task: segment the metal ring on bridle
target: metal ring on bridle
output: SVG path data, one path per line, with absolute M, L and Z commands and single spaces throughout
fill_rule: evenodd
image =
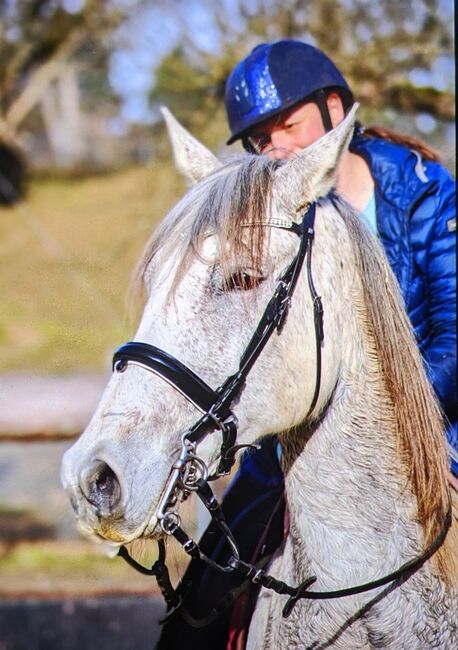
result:
M 184 464 L 180 470 L 179 486 L 183 489 L 189 491 L 197 491 L 198 487 L 197 483 L 201 479 L 205 481 L 208 479 L 208 469 L 204 461 L 199 457 L 193 454 L 188 454 Z
M 181 525 L 181 519 L 177 512 L 173 511 L 170 511 L 165 513 L 164 517 L 161 519 L 160 524 L 163 531 L 165 533 L 168 535 L 172 535 L 175 529 Z

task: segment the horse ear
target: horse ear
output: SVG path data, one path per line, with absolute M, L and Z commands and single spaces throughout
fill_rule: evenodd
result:
M 302 207 L 305 203 L 314 201 L 328 194 L 335 185 L 339 160 L 348 146 L 353 134 L 355 118 L 355 114 L 359 104 L 355 103 L 343 121 L 332 130 L 324 135 L 307 147 L 295 158 L 288 161 L 278 169 L 275 181 L 282 203 L 289 209 L 296 210 L 298 206 Z
M 166 107 L 161 107 L 161 112 L 164 118 L 173 149 L 175 162 L 178 170 L 182 173 L 193 183 L 203 179 L 210 173 L 222 165 L 211 151 L 190 134 L 176 119 Z

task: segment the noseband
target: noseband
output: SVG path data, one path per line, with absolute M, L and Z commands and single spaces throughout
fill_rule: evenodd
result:
M 247 581 L 289 596 L 283 610 L 283 616 L 288 617 L 298 599 L 331 599 L 362 593 L 395 582 L 400 585 L 431 557 L 443 542 L 451 522 L 451 509 L 447 513 L 443 527 L 437 537 L 423 553 L 404 564 L 394 572 L 372 582 L 330 592 L 307 591 L 317 578 L 312 575 L 295 588 L 267 574 L 262 568 L 266 562 L 266 557 L 256 566 L 241 559 L 237 544 L 208 482 L 230 473 L 235 461 L 235 455 L 242 447 L 253 446 L 236 444 L 238 420 L 231 410 L 233 402 L 242 392 L 249 373 L 274 331 L 280 334 L 287 317 L 293 294 L 303 265 L 306 259 L 308 285 L 313 303 L 316 352 L 316 371 L 315 388 L 308 415 L 315 409 L 319 397 L 321 380 L 321 349 L 324 343 L 323 314 L 322 302 L 314 287 L 311 268 L 316 203 L 309 205 L 300 223 L 272 222 L 267 225 L 291 231 L 298 235 L 300 242 L 296 255 L 278 280 L 274 291 L 240 360 L 237 372 L 231 375 L 215 390 L 184 364 L 166 352 L 150 344 L 135 341 L 124 344 L 115 353 L 113 359 L 113 371 L 124 372 L 129 364 L 138 365 L 152 372 L 171 385 L 203 414 L 192 427 L 182 435 L 182 447 L 180 455 L 173 465 L 155 515 L 164 533 L 174 536 L 193 559 L 203 561 L 217 571 L 225 573 L 237 572 Z M 226 565 L 220 565 L 204 554 L 197 543 L 189 537 L 181 527 L 180 517 L 175 508 L 180 498 L 184 500 L 194 491 L 207 509 L 228 543 L 231 553 Z M 196 620 L 182 606 L 182 595 L 172 587 L 165 562 L 165 546 L 163 540 L 159 540 L 159 558 L 150 570 L 144 567 L 131 558 L 125 546 L 120 548 L 119 555 L 142 574 L 155 575 L 169 609 L 168 619 L 181 608 L 182 615 L 191 626 L 198 627 L 210 624 L 233 600 L 231 591 L 223 597 L 224 607 L 219 602 L 204 619 Z M 214 474 L 210 475 L 206 464 L 197 454 L 197 446 L 206 436 L 217 430 L 221 431 L 222 439 L 219 464 Z

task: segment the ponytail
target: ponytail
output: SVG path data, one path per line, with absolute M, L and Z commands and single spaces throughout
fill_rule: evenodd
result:
M 384 127 L 378 126 L 372 126 L 368 127 L 364 127 L 363 132 L 365 136 L 387 140 L 394 143 L 399 144 L 416 151 L 421 155 L 423 159 L 432 161 L 441 162 L 440 154 L 436 151 L 428 146 L 425 142 L 413 136 L 405 135 Z

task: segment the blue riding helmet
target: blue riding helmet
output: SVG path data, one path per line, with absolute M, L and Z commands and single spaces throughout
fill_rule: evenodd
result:
M 326 131 L 332 129 L 326 102 L 326 95 L 333 89 L 341 96 L 345 111 L 353 104 L 353 95 L 346 81 L 336 66 L 322 51 L 315 47 L 296 40 L 282 40 L 271 44 L 261 44 L 236 66 L 228 78 L 225 89 L 225 106 L 232 134 L 226 144 L 230 144 L 242 137 L 254 126 L 305 99 L 309 98 L 318 104 Z

